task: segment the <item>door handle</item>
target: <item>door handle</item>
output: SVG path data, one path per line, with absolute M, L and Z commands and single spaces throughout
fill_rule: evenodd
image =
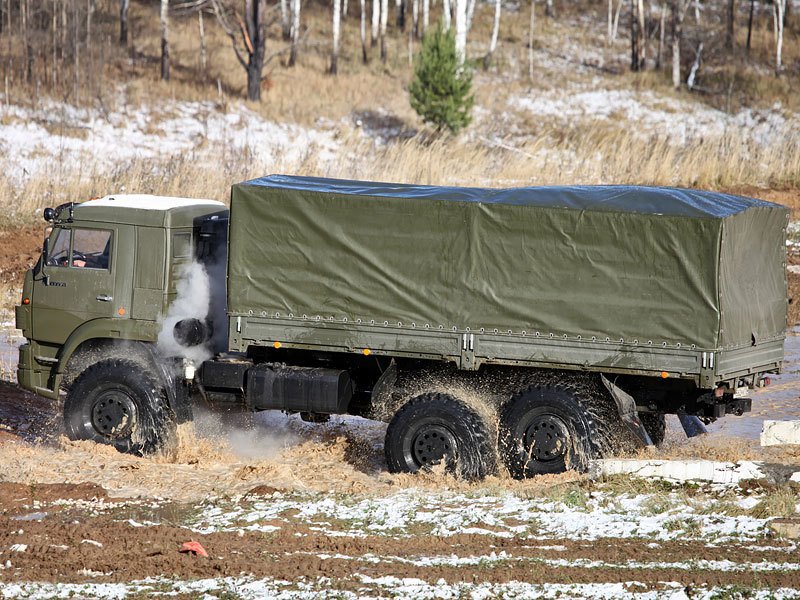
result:
M 104 302 L 111 302 L 113 299 L 113 297 L 108 295 L 97 295 L 96 300 Z

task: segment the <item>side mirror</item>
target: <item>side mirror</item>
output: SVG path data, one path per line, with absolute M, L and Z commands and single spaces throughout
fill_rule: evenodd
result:
M 38 262 L 37 263 L 35 273 L 42 275 L 42 280 L 45 285 L 49 285 L 49 280 L 48 276 L 44 271 L 47 263 L 49 250 L 49 237 L 46 237 L 43 242 L 42 249 L 42 253 Z
M 55 209 L 49 207 L 44 209 L 43 214 L 44 220 L 48 222 L 53 222 L 56 216 L 56 212 Z

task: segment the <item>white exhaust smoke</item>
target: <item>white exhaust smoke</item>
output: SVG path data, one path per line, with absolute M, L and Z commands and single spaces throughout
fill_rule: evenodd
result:
M 185 358 L 197 364 L 210 358 L 213 354 L 208 343 L 189 346 L 179 344 L 174 335 L 174 328 L 177 323 L 185 319 L 196 319 L 204 323 L 209 313 L 211 294 L 210 278 L 204 266 L 198 262 L 194 261 L 184 267 L 179 277 L 177 285 L 177 297 L 170 306 L 163 320 L 162 325 L 158 338 L 158 349 L 163 356 Z

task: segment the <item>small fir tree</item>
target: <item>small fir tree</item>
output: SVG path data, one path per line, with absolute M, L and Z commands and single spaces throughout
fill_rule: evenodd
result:
M 417 57 L 414 76 L 409 88 L 411 106 L 422 118 L 426 123 L 433 124 L 439 132 L 446 128 L 455 134 L 471 122 L 470 111 L 474 103 L 474 96 L 470 95 L 472 75 L 468 68 L 460 63 L 456 50 L 453 30 L 444 31 L 441 24 L 424 36 L 421 50 Z

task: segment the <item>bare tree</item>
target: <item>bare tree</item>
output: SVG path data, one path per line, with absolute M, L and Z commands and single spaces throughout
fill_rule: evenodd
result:
M 443 28 L 445 31 L 449 31 L 451 27 L 451 15 L 452 11 L 451 4 L 451 0 L 442 0 L 443 9 L 442 13 L 443 23 Z
M 238 61 L 247 72 L 247 98 L 252 101 L 259 101 L 261 97 L 261 85 L 265 55 L 267 34 L 266 19 L 267 8 L 265 0 L 245 0 L 245 13 L 243 17 L 228 9 L 222 4 L 222 0 L 212 0 L 215 15 L 231 40 L 234 51 Z M 242 55 L 247 53 L 247 61 Z
M 169 0 L 160 0 L 160 21 L 161 43 L 161 80 L 170 80 L 169 34 Z
M 455 0 L 455 46 L 458 62 L 462 65 L 466 58 L 467 30 L 467 0 Z
M 203 10 L 201 9 L 197 11 L 198 15 L 198 29 L 200 45 L 200 67 L 205 81 L 207 73 L 207 48 L 205 32 L 205 27 Z
M 290 9 L 288 4 L 288 0 L 281 0 L 279 1 L 281 17 L 281 26 L 282 36 L 284 40 L 289 40 L 291 37 L 291 20 Z
M 371 46 L 377 46 L 379 36 L 380 14 L 380 10 L 381 0 L 372 0 L 371 31 Z
M 296 65 L 299 48 L 300 30 L 301 0 L 291 0 L 291 23 L 290 34 L 291 42 L 290 55 L 288 65 L 292 66 Z
M 362 51 L 362 60 L 365 65 L 368 61 L 368 57 L 366 35 L 366 0 L 360 0 L 361 17 L 360 22 L 360 32 Z
M 381 0 L 380 7 L 380 54 L 382 63 L 386 63 L 387 59 L 386 37 L 388 16 L 388 0 Z
M 430 22 L 430 0 L 422 0 L 422 35 L 426 34 L 428 30 Z
M 644 70 L 646 65 L 646 40 L 647 34 L 645 22 L 644 4 L 643 0 L 631 0 L 630 5 L 630 12 L 631 16 L 630 21 L 631 57 L 630 70 L 635 71 Z
M 774 21 L 776 37 L 776 63 L 775 72 L 779 75 L 783 69 L 782 60 L 783 37 L 785 24 L 786 0 L 773 0 L 774 4 Z
M 120 31 L 119 44 L 122 46 L 127 46 L 128 42 L 128 22 L 129 6 L 130 0 L 120 0 Z
M 659 36 L 657 53 L 656 58 L 656 70 L 660 70 L 663 64 L 663 57 L 665 42 L 665 36 L 666 20 L 667 8 L 665 4 L 662 6 L 659 24 Z
M 751 47 L 751 40 L 753 21 L 755 0 L 750 0 L 750 5 L 748 23 L 748 29 L 746 47 L 747 53 L 749 54 Z
M 329 71 L 331 75 L 336 75 L 338 71 L 338 59 L 340 32 L 341 10 L 341 4 L 342 0 L 333 0 L 333 4 L 332 17 L 333 21 L 332 26 L 332 47 L 331 62 Z
M 484 60 L 484 67 L 487 68 L 491 65 L 493 55 L 496 50 L 499 33 L 500 20 L 501 16 L 501 7 L 502 5 L 501 0 L 495 0 L 495 7 L 493 25 L 492 33 L 489 48 Z
M 533 41 L 535 22 L 535 4 L 536 0 L 531 0 L 529 22 L 528 47 L 528 72 L 530 81 L 533 81 L 533 76 L 534 72 L 533 65 Z
M 475 8 L 478 0 L 467 0 L 467 26 L 466 24 L 467 34 L 471 29 L 472 23 L 474 15 Z
M 672 82 L 675 89 L 679 89 L 681 84 L 680 69 L 680 49 L 682 38 L 682 31 L 685 14 L 691 0 L 670 0 L 671 4 L 672 22 Z
M 733 50 L 735 43 L 735 28 L 736 6 L 735 0 L 728 0 L 727 5 L 727 23 L 725 41 L 726 49 Z

